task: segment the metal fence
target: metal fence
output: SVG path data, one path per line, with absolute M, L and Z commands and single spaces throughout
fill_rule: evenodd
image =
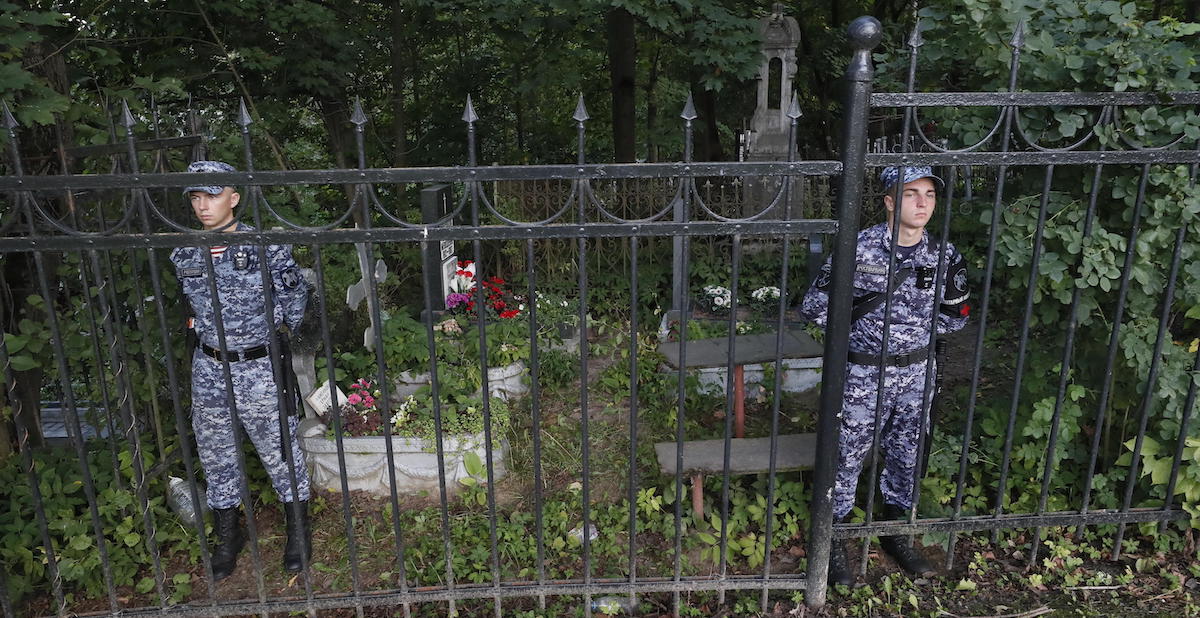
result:
M 31 374 L 9 337 L 0 346 L 8 405 L 20 406 L 19 380 L 45 375 L 44 391 L 61 400 L 69 446 L 77 461 L 73 488 L 48 483 L 36 449 L 26 444 L 31 414 L 14 409 L 21 473 L 38 531 L 25 568 L 42 573 L 38 589 L 49 601 L 12 603 L 13 569 L 0 569 L 0 601 L 6 615 L 32 612 L 213 615 L 344 609 L 362 615 L 386 607 L 410 616 L 459 610 L 500 615 L 572 599 L 586 616 L 601 612 L 595 601 L 606 594 L 632 604 L 649 599 L 678 614 L 687 594 L 761 590 L 760 608 L 766 612 L 771 591 L 804 591 L 808 606 L 824 605 L 831 540 L 885 534 L 951 533 L 946 560 L 953 561 L 955 535 L 963 531 L 1034 528 L 1033 561 L 1042 527 L 1118 524 L 1116 550 L 1126 524 L 1187 518 L 1173 498 L 1197 384 L 1189 381 L 1163 504 L 1136 509 L 1133 500 L 1163 346 L 1169 344 L 1171 312 L 1187 226 L 1180 226 L 1171 263 L 1151 265 L 1165 274 L 1161 309 L 1122 501 L 1117 508 L 1094 508 L 1091 489 L 1100 448 L 1142 216 L 1152 165 L 1188 164 L 1193 188 L 1200 154 L 1183 136 L 1158 147 L 1092 148 L 1088 138 L 1060 148 L 1040 145 L 1020 124 L 1021 109 L 1049 106 L 1095 107 L 1098 127 L 1113 121 L 1122 106 L 1200 105 L 1200 93 L 1018 93 L 1022 33 L 1014 36 L 1008 93 L 917 93 L 914 76 L 921 40 L 913 36 L 907 93 L 872 94 L 871 51 L 882 37 L 879 23 L 865 17 L 853 22 L 841 161 L 692 162 L 693 108 L 689 100 L 682 113 L 685 149 L 680 163 L 589 164 L 585 156 L 587 113 L 581 101 L 576 113 L 578 160 L 564 165 L 482 166 L 476 162 L 476 114 L 467 98 L 465 166 L 385 169 L 367 167 L 362 137 L 367 118 L 357 109 L 358 169 L 262 171 L 255 168 L 248 113 L 241 113 L 245 171 L 206 175 L 204 183 L 244 187 L 242 220 L 255 226 L 238 239 L 262 254 L 272 245 L 306 247 L 313 272 L 311 348 L 332 401 L 337 378 L 332 300 L 342 293 L 330 285 L 328 268 L 335 259 L 361 260 L 360 293 L 367 301 L 368 338 L 382 419 L 398 412 L 386 329 L 391 319 L 371 257 L 391 247 L 420 247 L 420 264 L 390 264 L 391 270 L 431 280 L 443 241 L 463 243 L 484 278 L 487 258 L 505 244 L 524 256 L 529 394 L 516 396 L 529 416 L 532 450 L 524 535 L 536 538 L 533 554 L 517 560 L 505 553 L 513 513 L 497 494 L 499 440 L 494 434 L 488 347 L 498 322 L 482 317 L 473 324 L 480 383 L 483 455 L 476 471 L 487 547 L 464 546 L 451 521 L 464 516 L 446 462 L 447 450 L 436 313 L 442 292 L 426 284 L 419 303 L 433 407 L 438 550 L 420 559 L 437 565 L 433 582 L 405 572 L 417 542 L 400 522 L 405 502 L 396 485 L 392 423 L 382 423 L 388 473 L 384 528 L 391 550 L 385 565 L 363 560 L 363 535 L 344 472 L 339 479 L 346 562 L 338 584 L 319 583 L 330 571 L 309 568 L 279 594 L 264 554 L 276 541 L 245 490 L 253 592 L 231 599 L 214 581 L 202 521 L 185 529 L 203 567 L 203 593 L 181 594 L 176 574 L 191 568 L 158 546 L 165 527 L 180 528 L 150 489 L 173 472 L 192 482 L 200 476 L 189 426 L 180 292 L 163 274 L 168 250 L 221 245 L 228 235 L 193 230 L 190 214 L 168 203 L 195 175 L 140 171 L 139 125 L 127 110 L 122 114 L 125 143 L 118 170 L 105 174 L 36 176 L 23 174 L 19 128 L 5 108 L 11 167 L 0 183 L 5 196 L 0 256 L 28 263 L 33 292 L 45 303 L 45 328 L 29 331 L 48 345 L 48 365 Z M 652 535 L 638 517 L 648 464 L 639 454 L 641 341 L 658 326 L 644 322 L 652 301 L 679 310 L 679 331 L 687 334 L 696 285 L 689 280 L 697 239 L 728 238 L 730 299 L 725 376 L 742 375 L 734 363 L 744 244 L 766 237 L 778 241 L 780 299 L 767 320 L 774 325 L 774 375 L 783 375 L 782 345 L 791 319 L 787 311 L 803 294 L 789 268 L 799 241 L 833 234 L 832 267 L 806 549 L 808 572 L 784 572 L 770 554 L 775 546 L 782 380 L 776 380 L 770 401 L 761 567 L 732 566 L 728 528 L 733 467 L 735 388 L 726 389 L 720 441 L 723 459 L 714 566 L 707 574 L 688 574 L 690 538 L 701 524 L 685 507 L 683 456 L 689 421 L 688 336 L 679 336 L 673 394 L 675 459 L 670 523 Z M 868 491 L 864 522 L 834 524 L 831 498 L 849 352 L 856 242 L 866 175 L 888 165 L 936 165 L 947 171 L 943 220 L 929 229 L 945 243 L 967 169 L 979 180 L 964 187 L 992 202 L 968 392 L 950 516 L 881 522 L 871 516 L 875 490 Z M 1042 447 L 1046 453 L 1036 508 L 1018 513 L 1005 505 L 1016 418 L 1033 404 L 1021 401 L 1050 192 L 1056 169 L 1083 165 L 1094 171 L 1083 235 L 1090 235 L 1106 168 L 1138 165 L 1141 170 L 1113 307 L 1104 307 L 1111 330 L 1081 500 L 1051 511 L 1050 483 L 1081 308 L 1079 285 L 1070 299 L 1053 412 Z M 1045 174 L 1025 281 L 1026 299 L 1018 318 L 1009 416 L 993 504 L 987 513 L 967 513 L 963 503 L 972 443 L 996 285 L 1018 275 L 997 272 L 997 242 L 1007 204 L 1004 189 L 1014 170 L 1033 167 Z M 575 321 L 585 327 L 572 358 L 580 379 L 572 398 L 579 430 L 578 550 L 572 569 L 562 570 L 562 550 L 550 547 L 546 516 L 545 423 L 539 277 L 545 275 L 535 247 L 553 241 L 569 247 L 575 264 Z M 611 291 L 594 288 L 588 266 L 599 242 L 620 242 L 622 263 L 609 265 L 628 274 L 625 331 L 613 339 L 628 363 L 624 519 L 616 553 L 595 554 L 597 510 L 592 456 L 597 443 L 591 417 L 589 308 Z M 954 149 L 922 133 L 921 110 L 946 105 L 996 108 L 995 127 L 978 143 Z M 757 215 L 732 217 L 716 209 L 698 179 L 777 178 L 779 190 Z M 268 189 L 347 188 L 346 210 L 316 222 L 289 214 L 266 198 Z M 639 287 L 640 251 L 656 238 L 673 241 L 671 294 L 656 299 Z M 837 181 L 835 219 L 793 218 L 789 208 L 799 180 Z M 535 220 L 519 220 L 501 203 L 514 187 L 546 182 L 565 186 Z M 900 153 L 868 153 L 867 118 L 884 107 L 901 109 Z M 452 185 L 455 202 L 433 222 L 411 221 L 403 211 L 423 186 Z M 145 549 L 150 565 L 133 567 L 110 558 L 114 536 L 103 523 L 114 508 L 128 514 L 119 542 Z M 69 541 L 51 526 L 55 493 L 83 492 Z M 620 182 L 672 187 L 653 200 L 638 199 L 636 214 L 614 189 Z M 99 571 L 102 591 L 90 605 L 67 584 L 83 568 Z M 83 411 L 103 411 L 98 439 L 84 441 Z M 461 580 L 459 559 L 470 553 L 483 566 L 474 582 Z M 349 452 L 335 414 L 333 450 L 342 466 Z M 90 562 L 61 558 L 71 542 L 95 554 Z M 132 491 L 132 500 L 114 507 L 108 489 Z M 878 471 L 873 459 L 862 487 L 875 488 Z M 224 362 L 224 391 L 232 399 L 234 383 Z M 277 301 L 271 285 L 263 288 L 269 314 Z M 198 505 L 202 493 L 189 481 L 186 497 Z M 471 291 L 480 307 L 488 300 L 483 285 Z M 249 467 L 239 449 L 236 465 L 244 477 Z M 799 110 L 792 107 L 792 153 Z M 277 384 L 287 368 L 271 362 Z M 293 481 L 300 462 L 286 458 Z M 272 353 L 285 344 L 272 333 Z

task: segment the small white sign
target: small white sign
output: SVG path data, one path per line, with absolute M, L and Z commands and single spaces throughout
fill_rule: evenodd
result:
M 454 241 L 450 240 L 442 240 L 440 243 L 440 259 L 443 261 L 455 255 L 455 250 Z
M 323 384 L 308 395 L 305 399 L 309 406 L 320 415 L 324 415 L 332 409 L 331 405 L 330 384 L 327 379 Z M 334 386 L 333 389 L 336 395 L 338 407 L 347 402 L 347 398 L 341 390 Z
M 442 281 L 443 285 L 442 294 L 443 299 L 451 293 L 450 283 L 455 276 L 458 269 L 456 255 L 452 255 L 447 258 L 443 258 L 442 267 Z

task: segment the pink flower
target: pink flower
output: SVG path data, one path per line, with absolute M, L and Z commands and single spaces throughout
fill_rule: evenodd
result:
M 363 398 L 363 401 L 366 406 L 370 407 L 375 405 L 375 399 L 369 395 L 365 395 Z
M 359 405 L 362 401 L 362 397 L 357 393 L 353 393 L 347 397 L 347 402 L 353 405 Z

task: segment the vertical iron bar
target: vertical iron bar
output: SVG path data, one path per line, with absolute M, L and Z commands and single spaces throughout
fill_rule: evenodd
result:
M 533 475 L 535 530 L 537 549 L 536 567 L 538 585 L 545 585 L 545 557 L 543 503 L 543 476 L 541 450 L 541 437 L 542 427 L 539 349 L 537 339 L 537 306 L 538 300 L 536 270 L 535 265 L 534 241 L 530 238 L 526 242 L 526 256 L 527 294 L 529 313 L 531 345 L 530 357 L 531 365 L 531 430 L 533 445 Z M 538 593 L 538 609 L 544 611 L 546 608 L 546 594 Z
M 869 469 L 866 480 L 868 488 L 865 509 L 865 523 L 873 523 L 875 498 L 879 485 L 879 446 L 883 423 L 884 396 L 888 373 L 887 357 L 890 343 L 892 306 L 894 294 L 891 283 L 896 275 L 896 250 L 898 245 L 900 224 L 903 208 L 904 179 L 909 159 L 905 156 L 899 169 L 899 173 L 891 191 L 894 205 L 889 232 L 888 256 L 885 280 L 887 286 L 884 301 L 875 402 L 873 414 Z M 907 80 L 907 92 L 912 93 L 915 89 L 915 77 L 918 53 L 922 42 L 918 21 L 907 43 L 910 50 Z M 911 128 L 914 123 L 915 109 L 906 106 L 901 128 L 900 152 L 905 155 L 911 150 Z M 862 576 L 866 575 L 870 546 L 870 537 L 862 541 L 859 572 Z
M 1133 212 L 1119 289 L 1117 304 L 1114 312 L 1104 372 L 1099 396 L 1095 427 L 1081 504 L 1080 512 L 1085 514 L 1089 510 L 1092 485 L 1108 404 L 1124 312 L 1133 262 L 1136 252 L 1136 246 L 1140 231 L 1141 218 L 1150 168 L 1150 164 L 1143 164 Z
M 204 260 L 205 273 L 218 343 L 218 347 L 224 359 L 220 361 L 231 430 L 231 435 L 239 477 L 239 494 L 245 513 L 246 529 L 249 536 L 248 543 L 252 558 L 259 601 L 264 604 L 267 598 L 259 543 L 258 528 L 250 494 L 244 447 L 246 436 L 237 408 L 232 377 L 232 370 L 228 356 L 228 347 L 222 314 L 222 304 L 216 284 L 215 268 L 211 253 L 211 243 L 207 243 L 197 248 Z M 193 378 L 193 407 L 195 398 L 195 382 Z M 193 363 L 199 355 L 193 355 Z
M 839 181 L 837 204 L 838 229 L 834 242 L 832 261 L 832 289 L 828 304 L 816 446 L 805 605 L 812 608 L 823 607 L 826 599 L 830 548 L 832 537 L 832 493 L 838 454 L 837 446 L 843 400 L 843 386 L 847 371 L 848 340 L 859 214 L 865 168 L 867 126 L 873 77 L 871 54 L 882 38 L 882 25 L 872 17 L 860 17 L 849 25 L 848 34 L 854 52 L 845 74 L 847 85 L 845 121 L 841 146 L 843 169 Z
M 1150 412 L 1155 396 L 1159 371 L 1162 361 L 1162 348 L 1167 337 L 1184 239 L 1189 225 L 1179 225 L 1175 237 L 1175 244 L 1165 290 L 1161 304 L 1161 313 L 1145 389 L 1142 397 L 1138 430 L 1133 450 L 1121 508 L 1121 512 L 1128 512 L 1131 505 L 1134 488 L 1138 482 L 1141 453 Z M 1119 560 L 1126 524 L 1120 523 L 1118 527 L 1113 549 L 1113 560 Z M 1194 378 L 1191 385 L 1195 385 Z
M 391 384 L 388 376 L 382 329 L 383 322 L 378 293 L 378 283 L 372 271 L 363 273 L 367 287 L 372 337 L 377 363 L 377 383 L 380 390 L 381 416 L 389 421 L 383 424 L 388 466 L 390 504 L 392 508 L 391 520 L 396 549 L 397 572 L 401 591 L 407 593 L 406 556 L 406 547 L 399 519 L 400 512 L 395 473 L 395 456 L 391 422 L 390 399 Z M 355 126 L 355 138 L 358 169 L 365 169 L 364 125 L 368 120 L 362 110 L 360 101 L 356 99 L 350 120 Z M 370 195 L 374 192 L 370 185 L 360 184 L 355 187 L 355 196 L 360 199 L 362 224 L 365 229 L 372 228 Z M 365 245 L 368 267 L 375 244 L 368 241 Z M 407 602 L 403 604 L 404 616 L 410 616 L 410 607 Z
M 774 373 L 775 377 L 772 397 L 769 447 L 768 484 L 764 548 L 763 581 L 770 579 L 770 555 L 773 543 L 774 505 L 777 469 L 780 406 L 782 398 L 782 387 L 785 380 L 785 370 L 782 357 L 782 346 L 787 303 L 790 262 L 790 236 L 785 234 L 782 241 L 782 260 L 780 272 L 778 308 L 775 335 Z M 794 93 L 787 114 L 789 120 L 787 161 L 791 162 L 797 159 L 797 131 L 798 119 L 801 115 L 798 98 Z M 782 176 L 783 199 L 783 219 L 790 221 L 792 217 L 793 184 L 795 177 Z M 797 202 L 800 218 L 804 217 L 805 196 L 803 192 L 804 178 L 800 177 L 800 191 Z M 760 611 L 766 614 L 769 588 L 763 587 L 760 598 Z
M 688 280 L 690 237 L 676 234 L 674 238 L 677 247 L 674 276 L 673 309 L 676 309 L 674 296 L 678 295 L 679 339 L 679 364 L 677 378 L 676 440 L 673 581 L 680 582 L 682 574 L 682 531 L 684 420 L 686 413 L 686 357 L 690 298 Z M 691 163 L 693 151 L 693 120 L 697 117 L 690 92 L 681 117 L 685 120 L 684 163 Z M 681 199 L 676 202 L 675 219 L 677 223 L 686 218 L 691 200 L 688 179 L 684 177 L 679 180 L 682 184 Z M 675 590 L 672 595 L 672 613 L 677 618 L 680 614 L 680 594 Z
M 173 349 L 165 308 L 161 273 L 155 249 L 148 249 L 147 254 L 149 274 L 165 363 L 168 388 L 171 395 L 173 415 L 188 487 L 189 497 L 197 515 L 202 514 L 200 497 L 195 481 L 196 475 L 191 440 L 187 429 L 180 397 L 181 389 Z M 215 583 L 212 574 L 211 560 L 206 540 L 205 525 L 202 517 L 196 516 L 193 527 L 200 551 L 201 563 L 208 578 L 206 587 L 209 603 L 216 606 Z M 152 230 L 145 203 L 141 202 L 139 213 L 143 233 L 149 235 Z M 187 300 L 183 298 L 180 302 L 187 304 Z M 188 352 L 185 347 L 184 354 Z
M 578 262 L 577 282 L 579 291 L 578 318 L 581 330 L 579 351 L 580 357 L 580 382 L 581 450 L 582 462 L 581 469 L 582 481 L 581 486 L 582 547 L 584 566 L 584 583 L 587 587 L 592 581 L 591 533 L 595 526 L 591 523 L 590 502 L 591 479 L 590 470 L 590 452 L 588 392 L 587 384 L 588 368 L 587 308 L 588 294 L 587 259 L 587 239 L 581 235 L 577 240 Z M 582 166 L 585 162 L 585 123 L 588 117 L 581 93 L 573 119 L 577 122 L 577 163 Z M 577 222 L 582 227 L 587 221 L 584 196 L 587 180 L 578 180 L 577 201 Z M 590 592 L 584 592 L 584 615 L 590 618 L 592 598 Z
M 997 497 L 993 515 L 998 518 L 1003 513 L 1016 419 L 1018 411 L 1029 336 L 1029 328 L 1034 306 L 1034 300 L 1037 290 L 1037 281 L 1040 271 L 1040 262 L 1043 243 L 1043 233 L 1055 166 L 1047 164 L 1040 201 L 1029 274 L 1027 281 L 1027 295 L 1021 325 L 1014 376 L 1009 418 L 1007 424 L 999 478 L 997 486 Z M 1031 555 L 1036 554 L 1036 546 L 1029 551 Z M 1052 440 L 1048 447 L 1053 448 Z
M 1068 321 L 1060 370 L 1051 430 L 1046 453 L 1046 460 L 1043 472 L 1037 514 L 1044 514 L 1048 501 L 1050 478 L 1055 466 L 1053 456 L 1069 379 L 1078 322 L 1078 309 L 1082 288 L 1075 284 L 1072 291 L 1072 296 L 1068 311 Z M 1103 164 L 1097 164 L 1094 169 L 1088 207 L 1085 216 L 1082 235 L 1085 242 L 1091 238 L 1095 212 L 1099 193 Z M 1037 552 L 1041 544 L 1042 527 L 1035 528 L 1029 561 L 1030 565 L 1035 564 Z M 1079 262 L 1076 266 L 1077 270 L 1082 269 L 1085 260 L 1081 253 Z M 1099 120 L 1102 125 L 1107 114 L 1107 109 L 1102 112 Z M 1106 148 L 1101 143 L 1101 151 Z M 1095 432 L 1100 433 L 1098 426 Z
M 731 456 L 735 410 L 735 394 L 740 388 L 734 381 L 744 372 L 735 372 L 736 339 L 737 333 L 736 327 L 737 319 L 739 284 L 742 255 L 741 234 L 734 234 L 732 238 L 733 244 L 731 248 L 730 314 L 727 329 L 727 345 L 725 415 L 723 442 L 721 506 L 721 523 L 719 533 L 719 581 L 724 581 L 727 576 L 727 560 L 730 478 Z M 722 588 L 718 593 L 718 605 L 725 605 L 725 592 Z
M 487 481 L 487 496 L 494 614 L 498 618 L 502 615 L 502 605 L 499 593 L 501 578 L 500 574 L 496 524 L 496 510 L 494 480 L 494 459 L 491 421 L 489 371 L 486 333 L 487 323 L 485 307 L 486 303 L 483 282 L 485 270 L 483 266 L 481 241 L 473 239 L 472 244 L 478 282 L 475 288 L 477 315 L 477 334 L 479 343 L 481 376 L 483 397 L 482 406 L 483 415 Z M 472 226 L 481 226 L 479 212 L 479 182 L 467 181 L 465 188 L 469 196 Z M 468 166 L 477 167 L 477 156 L 475 118 L 468 120 Z
M 981 370 L 993 273 L 1007 166 L 1001 164 L 997 170 L 997 183 L 993 202 L 987 254 L 975 347 L 967 409 L 967 418 L 969 422 L 974 420 Z M 1009 77 L 1008 92 L 1015 92 L 1021 51 L 1024 39 L 1024 22 L 1019 22 L 1010 43 L 1012 48 Z M 1009 152 L 1012 124 L 1017 108 L 1009 106 L 1002 108 L 1002 129 L 1000 135 L 1000 152 Z M 960 478 L 966 475 L 967 460 L 965 456 L 969 447 L 970 435 L 964 434 L 962 451 L 963 456 L 960 460 Z M 964 488 L 960 485 L 954 500 L 954 512 L 960 514 Z M 958 532 L 951 532 L 947 553 L 953 554 Z M 998 539 L 998 533 L 993 532 L 993 543 Z
M 914 471 L 912 500 L 907 519 L 908 523 L 913 523 L 917 520 L 916 514 L 920 504 L 921 482 L 927 467 L 921 463 L 927 460 L 927 450 L 932 449 L 933 426 L 933 402 L 941 385 L 937 379 L 941 374 L 942 368 L 935 365 L 945 359 L 937 359 L 935 351 L 941 338 L 938 333 L 938 325 L 940 318 L 939 306 L 944 298 L 946 284 L 947 256 L 946 248 L 949 244 L 949 230 L 955 195 L 955 166 L 950 166 L 949 180 L 946 184 L 946 203 L 944 208 L 942 229 L 939 236 L 938 253 L 930 311 L 931 319 L 928 348 L 929 354 L 925 362 L 925 372 L 922 394 L 922 404 L 918 435 L 916 459 L 917 464 Z
M 1177 483 L 1182 454 L 1188 436 L 1192 410 L 1197 396 L 1197 383 L 1194 378 L 1189 384 L 1188 393 L 1182 410 L 1177 442 L 1172 464 L 1172 468 L 1166 491 L 1166 496 L 1162 510 L 1167 511 L 1172 508 L 1174 492 Z M 1189 188 L 1194 191 L 1197 184 L 1197 174 L 1200 164 L 1194 163 L 1190 166 L 1189 179 Z M 1191 374 L 1195 375 L 1200 368 L 1200 350 L 1199 348 L 1192 363 Z M 1167 521 L 1159 521 L 1158 530 L 1159 534 L 1164 533 Z M 1200 140 L 1196 147 L 1200 150 Z
M 284 395 L 285 376 L 289 370 L 283 366 L 282 345 L 278 328 L 274 326 L 275 296 L 273 277 L 268 261 L 267 246 L 258 242 L 255 247 L 258 256 L 260 280 L 262 284 L 264 304 L 264 320 L 268 327 L 268 346 L 270 353 L 270 365 L 275 386 L 278 426 L 283 457 L 287 470 L 292 503 L 299 503 L 297 466 L 305 463 L 295 461 L 293 445 L 293 434 L 290 428 L 289 407 L 285 400 L 286 396 L 295 397 L 296 393 Z M 240 120 L 244 157 L 247 171 L 254 172 L 254 161 L 249 127 L 252 120 L 242 100 L 240 111 Z M 310 611 L 312 611 L 313 592 L 308 553 L 311 547 L 300 551 L 301 565 L 301 574 Z M 247 189 L 249 207 L 257 230 L 265 230 L 259 205 L 259 187 L 250 185 Z M 281 507 L 286 510 L 288 501 L 281 496 Z M 311 530 L 302 536 L 311 539 Z M 287 362 L 291 362 L 290 353 Z M 287 247 L 289 254 L 292 248 Z
M 105 252 L 109 269 L 109 278 L 105 281 L 100 272 L 96 251 L 89 251 L 91 258 L 104 325 L 108 328 L 111 339 L 108 346 L 110 362 L 113 368 L 116 388 L 123 402 L 124 418 L 127 424 L 126 437 L 130 442 L 135 491 L 141 511 L 147 546 L 152 556 L 152 571 L 161 606 L 167 605 L 164 574 L 156 536 L 156 527 L 147 496 L 147 485 L 142 454 L 142 444 L 138 428 L 137 418 L 132 409 L 133 388 L 129 378 L 126 358 L 128 351 L 122 327 L 113 317 L 118 305 L 114 289 L 115 275 L 111 262 L 111 252 Z M 127 103 L 123 101 L 125 120 L 127 154 L 129 158 L 130 172 L 137 174 L 139 169 L 136 152 L 134 125 Z M 134 190 L 132 206 L 140 212 L 144 208 L 140 198 L 140 190 Z M 136 260 L 136 256 L 131 255 L 131 262 Z M 118 477 L 121 471 L 115 470 Z
M 638 488 L 637 459 L 638 437 L 638 385 L 639 381 L 638 362 L 639 343 L 638 336 L 638 259 L 639 241 L 637 237 L 630 237 L 630 262 L 631 266 L 630 289 L 631 293 L 630 308 L 630 413 L 629 417 L 630 431 L 629 478 L 628 484 L 629 506 L 628 556 L 629 566 L 629 582 L 631 587 L 637 583 L 637 494 Z M 631 591 L 629 596 L 631 607 L 637 607 L 637 595 Z
M 326 370 L 331 408 L 330 414 L 334 430 L 339 470 L 346 470 L 345 455 L 340 408 L 337 404 L 336 374 L 332 340 L 328 322 L 325 281 L 323 266 L 323 244 L 312 244 L 315 275 L 315 284 L 318 302 L 318 308 L 323 347 L 325 351 Z M 347 554 L 351 575 L 352 590 L 356 599 L 362 595 L 361 578 L 357 558 L 357 543 L 354 530 L 348 479 L 345 474 L 340 474 L 342 511 L 347 537 Z M 363 607 L 361 602 L 356 602 L 355 607 L 357 618 L 363 618 Z
M 438 377 L 438 362 L 432 315 L 434 305 L 433 290 L 425 285 L 424 294 L 426 344 L 429 351 L 429 365 L 434 422 L 434 430 L 439 483 L 439 503 L 442 528 L 442 540 L 446 587 L 452 591 L 456 588 L 452 559 L 453 546 L 448 509 L 448 493 L 446 485 L 445 458 L 445 447 L 443 437 L 440 392 L 440 381 Z M 429 252 L 422 245 L 421 258 L 422 275 L 430 271 Z M 448 614 L 452 616 L 457 614 L 455 601 L 451 598 L 448 602 Z M 485 390 L 484 397 L 488 396 Z

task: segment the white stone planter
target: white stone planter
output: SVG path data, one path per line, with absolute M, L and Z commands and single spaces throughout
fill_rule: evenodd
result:
M 386 441 L 383 436 L 342 438 L 345 457 L 345 472 L 350 490 L 363 490 L 378 495 L 391 495 Z M 439 475 L 435 444 L 418 438 L 392 436 L 392 444 L 397 493 L 439 492 Z M 342 488 L 336 441 L 325 437 L 326 426 L 315 419 L 306 419 L 300 426 L 301 443 L 311 472 L 311 482 L 317 487 L 340 492 Z M 464 463 L 464 456 L 473 451 L 481 461 L 486 461 L 483 433 L 443 437 L 446 490 L 453 494 L 463 487 L 461 480 L 470 476 Z M 505 477 L 508 446 L 505 440 L 497 440 L 493 455 L 493 481 Z M 487 482 L 486 475 L 477 481 Z
M 491 396 L 495 396 L 507 401 L 525 394 L 529 391 L 529 386 L 524 378 L 527 373 L 525 362 L 519 361 L 513 364 L 488 368 L 488 389 Z M 393 382 L 392 397 L 393 401 L 400 401 L 415 393 L 421 387 L 432 383 L 429 372 L 415 374 L 404 370 Z

